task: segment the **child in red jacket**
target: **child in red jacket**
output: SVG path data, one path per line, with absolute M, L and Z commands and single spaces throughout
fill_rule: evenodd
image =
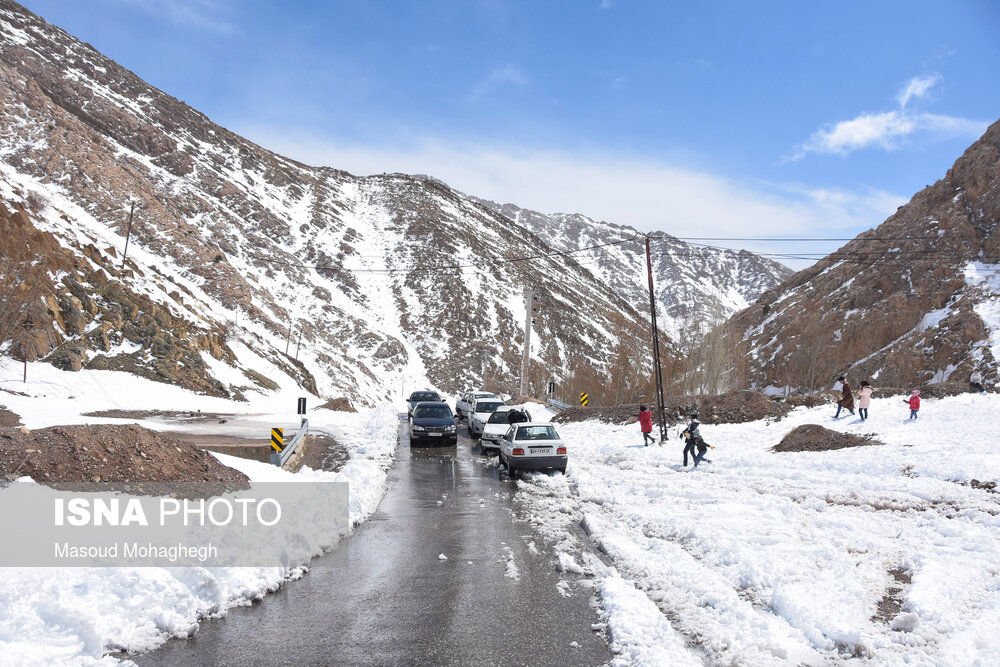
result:
M 653 429 L 652 420 L 652 412 L 644 405 L 640 405 L 640 412 L 638 417 L 644 441 L 644 446 L 648 446 L 649 442 L 656 442 L 651 433 Z
M 913 390 L 909 399 L 905 399 L 903 402 L 909 405 L 910 409 L 910 419 L 917 419 L 920 406 L 920 390 Z

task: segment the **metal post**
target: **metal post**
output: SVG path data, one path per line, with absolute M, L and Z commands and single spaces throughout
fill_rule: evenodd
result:
M 525 288 L 524 294 L 525 300 L 526 315 L 524 329 L 524 347 L 522 357 L 522 364 L 519 395 L 524 396 L 526 391 L 526 382 L 530 357 L 530 348 L 532 309 L 532 293 L 530 288 Z
M 299 335 L 297 343 L 297 347 L 296 351 L 295 360 L 298 361 L 300 348 L 301 344 L 302 333 L 301 328 L 299 334 Z
M 292 328 L 292 324 L 290 320 L 286 334 L 286 349 L 285 354 L 288 355 L 290 342 L 290 336 Z
M 128 223 L 125 247 L 123 251 L 123 259 L 121 268 L 124 269 L 127 256 L 127 252 L 133 220 L 134 210 L 135 210 L 136 202 L 132 200 Z
M 652 343 L 654 358 L 655 376 L 657 387 L 657 395 L 661 443 L 666 440 L 665 409 L 659 348 L 653 278 L 649 236 L 645 240 L 645 245 L 647 264 L 651 314 Z

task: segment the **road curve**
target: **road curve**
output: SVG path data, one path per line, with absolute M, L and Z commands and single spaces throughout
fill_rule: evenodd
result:
M 568 598 L 556 590 L 562 576 L 554 570 L 554 560 L 528 524 L 519 520 L 511 482 L 493 466 L 486 466 L 477 444 L 461 435 L 456 448 L 410 450 L 405 420 L 401 419 L 400 449 L 389 473 L 389 490 L 376 513 L 330 553 L 312 562 L 310 573 L 252 607 L 232 609 L 223 619 L 205 621 L 195 639 L 171 641 L 155 652 L 134 658 L 141 665 L 566 665 L 603 665 L 614 657 L 602 636 L 590 629 L 597 618 L 591 593 L 584 586 L 571 586 Z M 541 554 L 527 546 L 536 541 Z M 512 556 L 518 578 L 508 563 Z

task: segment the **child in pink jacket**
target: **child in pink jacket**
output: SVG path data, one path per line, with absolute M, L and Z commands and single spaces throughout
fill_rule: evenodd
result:
M 905 399 L 903 402 L 908 404 L 910 408 L 910 419 L 917 419 L 920 406 L 920 390 L 913 390 L 909 399 Z

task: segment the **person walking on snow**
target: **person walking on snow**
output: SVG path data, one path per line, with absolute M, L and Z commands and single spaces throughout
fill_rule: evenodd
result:
M 641 405 L 638 417 L 641 431 L 643 435 L 644 446 L 648 446 L 649 442 L 653 442 L 655 445 L 655 438 L 651 435 L 653 427 L 652 422 L 652 413 L 645 405 Z
M 858 405 L 858 412 L 862 421 L 865 421 L 868 417 L 868 411 L 873 390 L 870 384 L 866 379 L 860 383 L 860 387 Z
M 850 384 L 846 381 L 845 376 L 839 376 L 838 381 L 841 385 L 841 398 L 837 403 L 838 407 L 834 418 L 837 419 L 839 417 L 841 409 L 847 409 L 851 415 L 854 415 L 854 401 L 853 392 Z
M 709 446 L 700 435 L 699 427 L 700 423 L 698 419 L 697 415 L 692 415 L 691 421 L 686 429 L 680 436 L 685 439 L 685 445 L 683 459 L 683 466 L 687 466 L 688 453 L 690 453 L 695 467 L 704 459 L 707 463 L 712 461 L 704 458 Z M 698 452 L 694 452 L 697 446 Z
M 902 401 L 910 406 L 910 415 L 909 419 L 917 419 L 920 406 L 920 390 L 914 390 L 909 398 Z

